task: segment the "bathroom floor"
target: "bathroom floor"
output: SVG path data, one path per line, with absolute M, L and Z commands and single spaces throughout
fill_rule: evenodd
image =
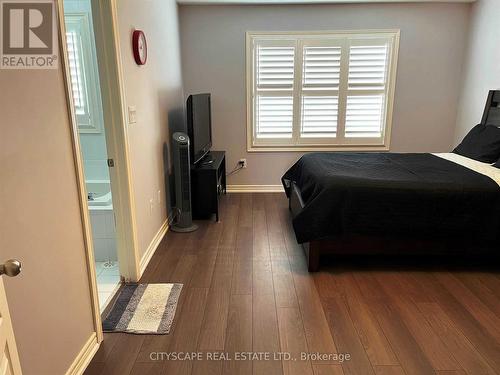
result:
M 119 286 L 120 282 L 120 277 L 118 265 L 118 262 L 112 262 L 111 266 L 106 262 L 96 262 L 97 286 L 98 290 L 99 302 L 101 312 L 104 310 L 111 298 L 117 290 Z

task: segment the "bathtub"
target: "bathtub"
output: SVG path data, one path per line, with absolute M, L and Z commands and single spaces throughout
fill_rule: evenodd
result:
M 99 262 L 113 261 L 117 261 L 115 221 L 112 200 L 112 196 L 109 180 L 86 180 L 87 194 L 93 198 L 88 200 L 88 205 L 91 224 L 93 237 L 94 253 L 95 260 Z
M 89 210 L 97 209 L 98 210 L 113 210 L 110 182 L 109 180 L 87 180 L 86 183 L 87 193 L 89 198 L 88 201 Z

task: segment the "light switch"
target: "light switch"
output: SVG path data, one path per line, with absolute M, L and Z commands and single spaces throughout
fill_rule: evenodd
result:
M 129 124 L 134 124 L 137 122 L 136 115 L 136 106 L 129 106 L 128 109 L 128 119 Z

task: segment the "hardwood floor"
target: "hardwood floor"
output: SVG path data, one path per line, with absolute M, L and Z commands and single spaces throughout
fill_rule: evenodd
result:
M 320 273 L 308 274 L 301 247 L 295 241 L 286 199 L 283 194 L 228 194 L 222 201 L 221 223 L 200 221 L 200 230 L 191 234 L 168 233 L 153 257 L 141 282 L 179 282 L 184 284 L 170 335 L 155 335 L 105 334 L 105 340 L 86 372 L 87 375 L 134 374 L 254 374 L 258 375 L 287 374 L 361 374 L 500 374 L 500 273 L 498 264 L 474 264 L 469 260 L 429 259 L 425 261 L 420 258 L 342 257 L 323 259 Z M 237 352 L 286 352 L 298 360 L 282 360 L 227 361 L 203 359 L 195 361 L 153 361 L 149 356 L 155 352 L 192 352 L 215 353 L 233 358 Z M 342 362 L 332 358 L 312 357 L 301 361 L 301 353 L 346 354 L 351 358 Z

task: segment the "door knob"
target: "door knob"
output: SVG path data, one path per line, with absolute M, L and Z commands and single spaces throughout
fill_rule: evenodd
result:
M 21 262 L 15 259 L 10 259 L 5 262 L 5 263 L 0 265 L 0 275 L 4 274 L 10 277 L 13 277 L 18 275 L 21 271 Z

